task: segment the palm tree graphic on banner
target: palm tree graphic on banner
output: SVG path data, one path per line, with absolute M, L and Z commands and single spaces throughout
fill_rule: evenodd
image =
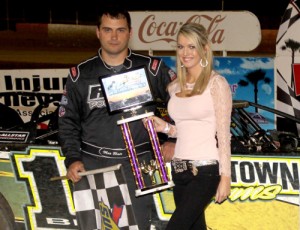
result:
M 265 71 L 261 69 L 256 69 L 258 70 L 251 71 L 249 72 L 244 76 L 246 80 L 241 79 L 238 83 L 241 87 L 246 87 L 250 84 L 252 84 L 254 87 L 254 101 L 257 105 L 258 101 L 258 84 L 260 81 L 264 81 L 264 83 L 269 84 L 270 84 L 271 80 L 269 77 L 266 77 L 266 73 Z M 256 114 L 258 112 L 258 108 L 256 107 L 255 106 L 255 110 Z

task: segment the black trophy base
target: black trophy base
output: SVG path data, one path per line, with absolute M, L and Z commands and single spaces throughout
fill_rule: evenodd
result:
M 146 194 L 158 192 L 172 187 L 175 185 L 173 181 L 168 181 L 170 182 L 155 185 L 149 186 L 145 188 L 136 190 L 135 192 L 135 196 L 137 197 L 142 195 L 146 195 Z

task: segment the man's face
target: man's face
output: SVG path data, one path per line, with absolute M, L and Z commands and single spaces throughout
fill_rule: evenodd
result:
M 132 33 L 128 26 L 126 19 L 127 18 L 111 18 L 111 17 L 107 15 L 103 15 L 102 18 L 102 22 L 100 26 L 100 28 L 97 28 L 96 33 L 101 45 L 102 51 L 110 55 L 115 55 L 119 54 L 123 52 L 127 52 L 128 44 Z

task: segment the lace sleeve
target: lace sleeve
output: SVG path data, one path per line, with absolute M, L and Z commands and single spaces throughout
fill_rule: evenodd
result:
M 175 124 L 168 124 L 170 125 L 170 129 L 168 133 L 167 132 L 168 138 L 177 138 L 177 129 Z M 177 87 L 179 87 L 175 84 L 170 84 L 168 88 L 168 92 L 171 97 L 175 95 Z
M 211 92 L 213 100 L 216 118 L 216 125 L 218 145 L 220 162 L 220 170 L 221 174 L 231 177 L 231 138 L 230 127 L 231 121 L 232 101 L 232 97 L 231 90 L 227 81 L 225 78 L 219 75 L 217 75 L 212 78 Z

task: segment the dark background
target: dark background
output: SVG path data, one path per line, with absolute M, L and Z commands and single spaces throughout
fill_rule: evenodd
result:
M 88 35 L 83 33 L 74 35 L 71 28 L 63 33 L 57 34 L 55 40 L 49 38 L 44 30 L 48 23 L 56 24 L 83 25 L 95 25 L 96 23 L 98 10 L 105 4 L 119 1 L 126 6 L 129 11 L 237 11 L 250 11 L 259 19 L 262 32 L 262 37 L 260 45 L 255 49 L 249 52 L 227 52 L 227 56 L 274 56 L 275 52 L 277 31 L 280 25 L 281 19 L 290 1 L 286 0 L 192 0 L 185 1 L 175 0 L 99 0 L 95 1 L 83 0 L 0 0 L 0 69 L 41 68 L 65 68 L 78 63 L 90 56 L 94 55 L 99 46 L 99 42 L 94 35 Z M 30 23 L 40 23 L 46 25 L 27 30 L 21 29 L 15 25 L 19 24 L 27 24 L 30 29 Z M 174 55 L 174 52 L 166 52 L 154 51 L 155 55 L 161 56 L 168 55 Z M 222 56 L 223 52 L 215 52 L 215 56 Z M 141 51 L 141 53 L 147 53 L 147 51 Z
M 100 0 L 96 1 L 80 0 L 0 0 L 0 30 L 15 30 L 15 24 L 19 22 L 28 23 L 51 23 L 74 24 L 80 24 L 85 25 L 94 24 L 96 19 L 97 11 L 104 4 L 112 1 L 110 0 Z M 289 0 L 208 0 L 190 0 L 186 1 L 174 0 L 154 0 L 150 1 L 140 0 L 123 0 L 121 4 L 125 4 L 129 11 L 166 11 L 164 10 L 173 11 L 218 11 L 222 10 L 227 11 L 235 11 L 246 10 L 255 14 L 258 18 L 261 24 L 261 29 L 278 29 L 283 14 L 288 5 Z

